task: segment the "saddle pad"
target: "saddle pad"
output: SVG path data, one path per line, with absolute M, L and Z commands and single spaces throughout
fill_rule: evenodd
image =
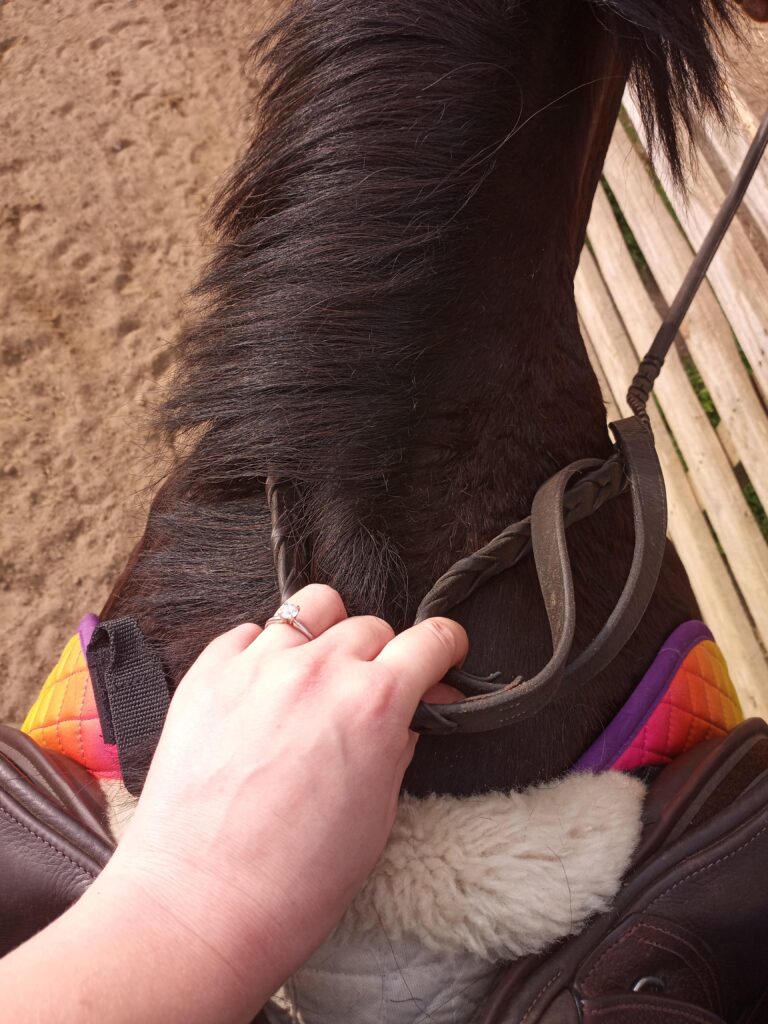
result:
M 85 653 L 93 631 L 99 620 L 96 615 L 87 615 L 81 620 L 78 631 L 66 645 L 57 664 L 46 680 L 38 697 L 21 727 L 39 746 L 56 751 L 85 767 L 94 777 L 108 779 L 120 779 L 121 775 L 116 746 L 106 744 L 103 737 Z
M 597 740 L 575 764 L 573 771 L 630 771 L 650 765 L 666 764 L 705 740 L 725 735 L 744 719 L 724 658 L 704 623 L 691 620 L 673 632 L 625 705 Z M 116 747 L 104 741 L 85 653 L 98 619 L 95 615 L 88 615 L 82 620 L 77 634 L 68 642 L 21 728 L 42 747 L 58 751 L 88 769 L 97 778 L 122 779 Z
M 743 713 L 724 658 L 706 626 L 699 621 L 690 621 L 677 628 L 670 636 L 628 700 L 610 724 L 574 766 L 574 771 L 634 770 L 651 765 L 664 765 L 706 740 L 726 735 L 743 720 Z

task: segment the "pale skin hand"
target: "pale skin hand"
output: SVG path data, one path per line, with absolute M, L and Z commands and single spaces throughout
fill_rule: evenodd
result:
M 272 992 L 329 934 L 377 861 L 393 823 L 399 789 L 418 737 L 408 727 L 419 700 L 449 701 L 461 696 L 439 681 L 466 656 L 467 638 L 461 626 L 447 619 L 431 619 L 395 637 L 389 625 L 373 617 L 347 618 L 341 599 L 332 589 L 313 584 L 294 596 L 304 622 L 317 638 L 310 642 L 289 626 L 242 625 L 210 643 L 178 687 L 136 814 L 113 859 L 85 896 L 53 925 L 0 962 L 0 1021 L 152 1022 L 202 1024 L 249 1021 Z

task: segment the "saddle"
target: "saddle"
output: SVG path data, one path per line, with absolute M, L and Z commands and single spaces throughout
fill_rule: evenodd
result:
M 682 1024 L 755 1024 L 768 1018 L 768 977 L 764 960 L 768 941 L 768 740 L 768 723 L 752 718 L 724 737 L 702 743 L 661 770 L 650 784 L 645 806 L 645 829 L 631 869 L 612 910 L 594 919 L 582 933 L 544 954 L 516 961 L 507 968 L 476 1024 L 659 1024 L 678 1021 Z M 0 955 L 7 953 L 59 916 L 81 895 L 105 865 L 114 849 L 98 784 L 86 770 L 7 726 L 0 725 Z

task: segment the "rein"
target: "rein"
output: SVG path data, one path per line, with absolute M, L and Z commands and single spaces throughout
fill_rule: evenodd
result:
M 508 569 L 532 552 L 551 632 L 552 654 L 545 666 L 528 680 L 520 676 L 503 683 L 499 671 L 483 677 L 456 668 L 446 678 L 466 695 L 454 704 L 419 704 L 411 726 L 417 733 L 487 732 L 532 716 L 550 703 L 564 684 L 571 690 L 588 682 L 609 665 L 635 632 L 655 590 L 665 550 L 667 518 L 665 486 L 646 406 L 666 357 L 677 336 L 682 321 L 737 210 L 768 143 L 768 112 L 763 118 L 731 188 L 689 270 L 629 388 L 627 398 L 632 416 L 609 424 L 616 441 L 613 454 L 606 460 L 584 459 L 573 462 L 550 477 L 536 492 L 529 515 L 511 524 L 481 549 L 459 560 L 437 580 L 418 606 L 414 622 L 448 613 L 494 576 Z M 629 573 L 619 600 L 597 636 L 570 661 L 575 632 L 575 598 L 565 528 L 591 514 L 628 488 L 631 494 L 636 542 Z M 272 473 L 267 478 L 266 491 L 272 518 L 272 548 L 279 588 L 284 602 L 307 581 L 302 546 L 291 527 L 291 511 L 297 498 L 292 481 Z

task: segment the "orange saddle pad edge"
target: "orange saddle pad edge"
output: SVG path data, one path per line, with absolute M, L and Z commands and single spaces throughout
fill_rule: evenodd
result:
M 40 746 L 60 753 L 85 767 L 95 777 L 105 779 L 122 779 L 116 746 L 105 743 L 101 727 L 93 688 L 84 650 L 99 619 L 94 615 L 87 615 L 81 621 L 79 630 L 67 643 L 56 665 L 48 677 L 22 725 L 22 731 L 30 736 Z

